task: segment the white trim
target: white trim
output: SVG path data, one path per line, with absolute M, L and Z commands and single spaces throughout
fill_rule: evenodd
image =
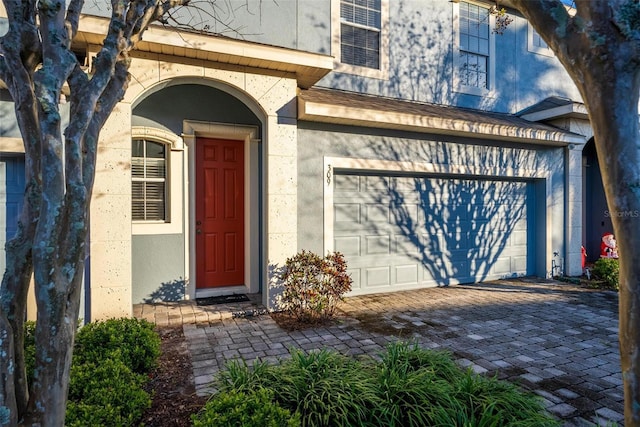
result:
M 340 0 L 331 0 L 331 49 L 334 60 L 334 71 L 366 77 L 384 80 L 389 80 L 389 0 L 381 0 L 381 17 L 380 40 L 380 69 L 376 69 L 348 64 L 341 63 L 341 36 L 340 31 L 341 25 L 340 4 Z
M 459 1 L 452 2 L 453 53 L 452 70 L 453 85 L 452 86 L 454 92 L 478 96 L 493 96 L 495 88 L 495 64 L 496 60 L 495 43 L 495 34 L 491 29 L 495 27 L 495 17 L 489 13 L 489 41 L 488 70 L 487 74 L 488 83 L 487 88 L 482 88 L 473 86 L 463 85 L 460 82 L 458 67 L 460 59 L 460 50 Z M 467 0 L 463 2 L 479 6 L 488 10 L 487 4 Z
M 25 153 L 24 144 L 22 138 L 6 137 L 0 137 L 0 145 L 2 148 L 0 151 L 0 153 Z
M 188 154 L 188 165 L 186 177 L 187 187 L 185 205 L 185 217 L 189 218 L 185 231 L 185 271 L 189 272 L 187 280 L 187 295 L 189 299 L 208 296 L 238 293 L 259 293 L 259 275 L 253 267 L 259 265 L 259 243 L 261 239 L 251 235 L 251 226 L 258 223 L 260 212 L 257 197 L 253 198 L 252 195 L 257 195 L 256 186 L 260 184 L 256 172 L 250 167 L 251 155 L 251 144 L 259 143 L 257 126 L 253 126 L 183 120 L 183 138 Z M 244 147 L 245 187 L 244 191 L 245 215 L 244 223 L 245 233 L 245 286 L 236 286 L 213 289 L 197 289 L 196 277 L 195 211 L 195 198 L 196 171 L 195 146 L 197 138 L 217 138 L 244 141 Z
M 550 197 L 552 190 L 551 173 L 547 170 L 537 170 L 463 165 L 437 164 L 422 162 L 396 161 L 337 157 L 324 157 L 323 177 L 324 183 L 323 201 L 324 253 L 334 251 L 334 212 L 333 208 L 334 190 L 334 180 L 336 171 L 379 172 L 399 172 L 421 174 L 444 175 L 450 176 L 455 175 L 480 179 L 489 177 L 496 178 L 517 178 L 529 180 L 544 180 L 545 186 L 545 216 L 546 234 L 544 241 L 545 248 L 536 248 L 536 254 L 544 254 L 545 273 L 551 270 L 551 257 L 548 252 L 552 242 L 552 197 Z
M 164 222 L 160 221 L 153 222 L 141 221 L 132 221 L 132 235 L 182 234 L 184 217 L 181 203 L 183 190 L 181 181 L 183 176 L 181 156 L 183 156 L 184 143 L 181 137 L 169 131 L 161 129 L 142 126 L 132 126 L 131 131 L 131 140 L 138 138 L 143 138 L 165 144 L 169 149 L 166 156 L 167 163 L 165 183 L 168 187 L 166 197 L 166 213 L 167 217 Z
M 545 47 L 535 46 L 533 41 L 534 37 L 534 33 L 537 33 L 533 27 L 530 22 L 527 22 L 527 48 L 529 52 L 546 56 L 551 57 L 555 57 L 554 53 L 550 47 Z M 539 38 L 541 36 L 538 34 Z
M 500 125 L 470 121 L 462 118 L 444 118 L 434 115 L 430 116 L 346 106 L 305 100 L 299 96 L 298 101 L 298 119 L 320 122 L 346 124 L 370 127 L 394 129 L 427 133 L 462 136 L 470 138 L 489 138 L 493 140 L 500 140 L 549 145 L 585 144 L 585 138 L 580 135 L 568 133 L 559 129 L 557 131 L 522 127 L 517 125 Z
M 536 122 L 546 120 L 554 119 L 568 116 L 583 119 L 588 119 L 588 113 L 584 104 L 573 102 L 567 104 L 531 113 L 529 113 L 519 116 L 523 119 Z M 584 143 L 586 143 L 585 139 Z

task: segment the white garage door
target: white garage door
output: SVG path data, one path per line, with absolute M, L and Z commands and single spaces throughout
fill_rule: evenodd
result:
M 353 280 L 353 295 L 377 292 L 464 283 L 532 274 L 534 269 L 534 239 L 528 232 L 534 230 L 532 210 L 533 194 L 527 182 L 433 177 L 391 176 L 345 172 L 334 176 L 334 248 L 344 254 Z

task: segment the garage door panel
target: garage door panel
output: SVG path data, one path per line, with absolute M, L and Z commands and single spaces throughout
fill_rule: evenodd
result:
M 365 241 L 365 245 L 366 249 L 365 251 L 365 255 L 378 255 L 382 254 L 386 255 L 390 254 L 390 236 L 386 235 L 380 236 L 375 235 L 371 236 L 366 236 Z
M 334 180 L 334 190 L 336 193 L 345 192 L 360 192 L 360 177 L 353 175 L 335 175 Z
M 511 270 L 517 272 L 524 274 L 526 274 L 527 268 L 527 257 L 525 256 L 512 256 L 511 259 L 512 264 L 511 265 Z
M 335 203 L 334 206 L 334 218 L 337 223 L 361 223 L 361 205 L 358 203 Z
M 339 252 L 348 257 L 357 257 L 361 256 L 360 236 L 346 236 L 344 237 L 338 237 L 334 238 L 334 249 Z
M 395 267 L 395 283 L 399 285 L 403 285 L 418 284 L 418 264 L 410 264 L 408 265 L 400 265 Z
M 391 285 L 390 278 L 390 267 L 373 267 L 367 268 L 365 274 L 366 280 L 365 287 L 388 287 Z
M 357 284 L 355 278 L 353 289 L 358 293 L 374 292 L 380 289 L 400 289 L 468 282 L 532 273 L 526 267 L 536 265 L 531 259 L 534 253 L 529 230 L 531 219 L 527 217 L 527 208 L 532 205 L 526 182 L 418 177 L 393 177 L 377 175 L 343 175 L 337 174 L 334 186 L 334 225 L 335 249 L 345 253 L 351 274 L 358 277 Z
M 390 216 L 390 211 L 389 204 L 382 204 L 378 203 L 376 204 L 366 204 L 364 208 L 365 212 L 365 220 L 369 222 L 381 222 L 385 223 L 389 222 Z
M 506 274 L 511 272 L 511 257 L 507 257 L 503 258 L 500 258 L 493 263 L 492 270 L 494 274 L 503 275 L 501 274 Z
M 367 192 L 372 190 L 377 191 L 387 191 L 390 187 L 391 178 L 383 176 L 372 176 L 364 176 L 363 191 Z
M 399 254 L 410 254 L 415 255 L 420 253 L 420 241 L 418 235 L 405 236 L 407 235 L 395 235 L 394 238 L 395 244 L 395 248 L 394 253 Z

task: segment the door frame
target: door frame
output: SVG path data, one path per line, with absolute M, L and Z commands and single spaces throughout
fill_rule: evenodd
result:
M 260 151 L 254 148 L 261 142 L 258 138 L 258 126 L 253 126 L 183 120 L 183 138 L 186 146 L 185 167 L 187 171 L 187 178 L 184 204 L 186 212 L 185 217 L 189 219 L 185 224 L 185 270 L 189 272 L 186 281 L 188 285 L 187 293 L 189 299 L 238 293 L 256 293 L 260 291 L 259 280 L 259 259 L 261 239 L 259 235 L 259 216 L 262 211 L 259 205 L 260 181 L 259 161 Z M 205 289 L 197 289 L 196 278 L 196 245 L 195 241 L 196 219 L 196 168 L 195 147 L 199 138 L 208 138 L 244 141 L 244 205 L 245 285 Z

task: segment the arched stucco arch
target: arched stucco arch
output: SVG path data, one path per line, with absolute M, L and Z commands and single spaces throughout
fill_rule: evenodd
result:
M 206 78 L 191 76 L 181 76 L 162 81 L 156 83 L 135 95 L 131 102 L 131 107 L 134 111 L 138 105 L 150 96 L 167 88 L 182 85 L 194 85 L 210 87 L 231 95 L 243 104 L 262 122 L 266 119 L 267 113 L 261 104 L 248 93 L 228 82 Z M 127 99 L 129 93 L 127 90 Z

